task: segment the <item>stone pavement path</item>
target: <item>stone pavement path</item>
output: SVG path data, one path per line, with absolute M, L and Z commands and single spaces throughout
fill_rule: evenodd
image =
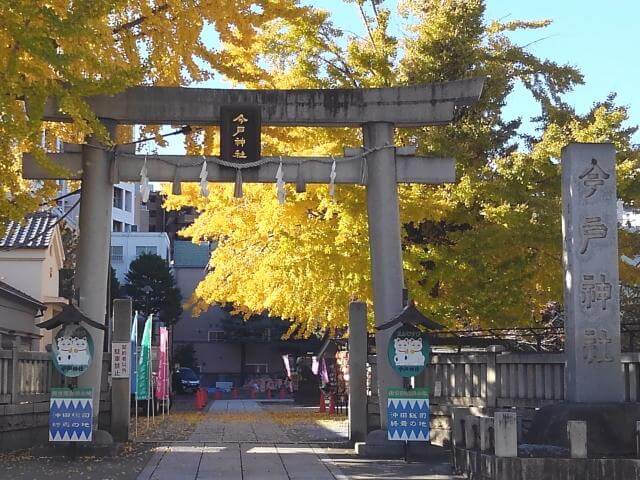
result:
M 253 480 L 334 480 L 338 478 L 331 471 L 331 466 L 313 446 L 294 444 L 280 426 L 268 421 L 246 423 L 242 422 L 222 422 L 211 416 L 198 426 L 186 443 L 159 448 L 139 476 L 137 480 Z M 257 402 L 249 400 L 214 401 L 209 410 L 210 413 L 225 412 L 261 411 L 262 407 Z
M 189 441 L 204 442 L 252 442 L 291 443 L 292 441 L 282 428 L 273 422 L 266 421 L 254 422 L 229 422 L 221 421 L 214 416 L 210 416 L 207 420 L 201 423 L 190 437 Z M 263 408 L 254 400 L 222 400 L 213 402 L 209 410 L 210 413 L 229 412 L 241 414 L 243 412 L 260 412 Z
M 439 459 L 431 465 L 421 464 L 407 464 L 397 461 L 380 461 L 360 459 L 352 455 L 351 451 L 342 449 L 325 449 L 311 444 L 299 443 L 299 439 L 290 436 L 264 413 L 260 421 L 225 421 L 215 415 L 210 415 L 198 425 L 188 441 L 155 448 L 156 452 L 139 475 L 136 480 L 303 480 L 393 479 L 450 480 L 461 478 L 450 475 L 450 468 L 446 459 Z M 262 406 L 251 400 L 214 401 L 209 410 L 210 413 L 225 412 L 240 415 L 244 412 L 252 412 L 251 418 L 263 410 Z

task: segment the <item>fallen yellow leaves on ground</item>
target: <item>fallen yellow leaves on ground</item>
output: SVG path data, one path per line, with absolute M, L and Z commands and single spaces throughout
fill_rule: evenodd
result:
M 131 437 L 137 441 L 162 441 L 185 440 L 189 437 L 198 424 L 205 420 L 206 413 L 195 411 L 172 411 L 169 415 L 158 415 L 154 418 L 138 417 L 137 436 L 136 433 L 136 422 L 135 418 L 131 418 L 130 427 Z
M 347 418 L 345 415 L 332 415 L 306 410 L 287 409 L 279 411 L 266 411 L 226 412 L 214 412 L 206 414 L 206 420 L 215 421 L 222 423 L 268 423 L 273 422 L 282 426 L 297 425 L 326 424 L 346 422 Z

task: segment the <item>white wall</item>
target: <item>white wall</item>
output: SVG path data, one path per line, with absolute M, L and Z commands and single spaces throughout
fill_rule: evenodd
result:
M 117 277 L 121 284 L 125 284 L 125 276 L 128 271 L 130 263 L 137 258 L 139 251 L 138 247 L 155 247 L 155 253 L 166 260 L 170 261 L 170 247 L 169 238 L 165 232 L 112 232 L 111 237 L 111 266 L 115 269 Z M 119 249 L 113 247 L 122 247 L 122 259 L 117 256 Z
M 136 217 L 136 209 L 140 210 L 140 196 L 137 192 L 139 189 L 137 184 L 133 183 L 119 183 L 113 187 L 120 190 L 122 195 L 122 202 L 119 206 L 113 205 L 112 210 L 112 217 L 111 230 L 113 231 L 114 221 L 120 222 L 121 231 L 130 231 L 134 230 L 133 226 L 138 225 Z M 58 206 L 62 213 L 67 212 L 80 198 L 80 194 L 75 194 L 58 201 Z M 74 227 L 77 227 L 79 223 L 79 214 L 80 208 L 78 204 L 74 209 L 66 218 L 71 222 Z M 58 183 L 60 187 L 58 196 L 70 193 L 69 182 L 61 179 Z M 128 205 L 126 201 L 127 197 L 131 200 Z M 145 227 L 137 229 L 144 231 Z M 145 228 L 148 230 L 148 223 Z
M 5 252 L 0 252 L 0 280 L 5 282 L 27 294 L 41 301 L 43 297 L 44 271 L 43 265 L 45 249 L 16 249 L 16 250 Z
M 120 231 L 129 232 L 132 230 L 132 226 L 135 225 L 135 205 L 136 199 L 135 184 L 131 183 L 120 183 L 114 186 L 114 196 L 112 212 L 112 230 L 116 231 L 114 226 L 115 222 L 120 222 L 122 226 Z M 119 202 L 115 192 L 118 191 L 122 200 Z

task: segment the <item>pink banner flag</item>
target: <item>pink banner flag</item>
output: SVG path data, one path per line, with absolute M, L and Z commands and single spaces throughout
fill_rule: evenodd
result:
M 320 374 L 321 380 L 323 384 L 327 384 L 329 383 L 329 379 L 327 366 L 324 357 L 322 357 L 320 365 Z
M 156 393 L 156 398 L 161 399 L 165 399 L 169 397 L 168 378 L 168 331 L 166 327 L 160 327 L 160 337 L 159 348 L 158 367 Z

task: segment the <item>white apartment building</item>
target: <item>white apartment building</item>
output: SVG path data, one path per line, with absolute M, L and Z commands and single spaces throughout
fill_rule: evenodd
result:
M 112 226 L 112 231 L 117 232 L 130 232 L 139 230 L 136 215 L 136 211 L 140 210 L 138 203 L 140 202 L 139 188 L 138 184 L 132 183 L 119 183 L 113 187 Z M 76 203 L 80 198 L 80 194 L 73 194 L 58 201 L 54 211 L 57 216 L 60 216 L 72 209 Z M 68 225 L 75 229 L 78 228 L 80 207 L 78 204 L 69 214 L 66 218 Z M 71 193 L 72 189 L 69 186 L 69 182 L 62 180 L 58 182 L 60 189 L 58 195 L 61 196 Z
M 137 226 L 135 220 L 135 216 L 136 184 L 132 183 L 119 183 L 113 187 L 112 229 L 112 232 L 133 232 L 137 231 Z
M 112 232 L 111 237 L 111 265 L 114 269 L 119 282 L 122 284 L 126 283 L 125 276 L 129 269 L 130 263 L 139 256 L 146 253 L 156 254 L 171 263 L 170 250 L 170 243 L 168 235 L 163 232 Z

